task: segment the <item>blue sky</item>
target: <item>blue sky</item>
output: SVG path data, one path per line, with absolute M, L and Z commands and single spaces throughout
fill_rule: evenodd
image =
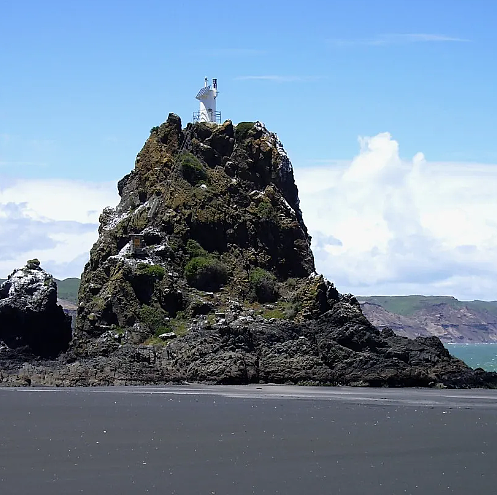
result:
M 42 184 L 54 199 L 61 183 L 66 190 L 75 184 L 97 200 L 87 211 L 99 211 L 106 200 L 116 202 L 115 196 L 101 192 L 131 170 L 150 128 L 163 122 L 170 111 L 179 114 L 186 125 L 197 108 L 195 97 L 205 75 L 219 79 L 218 111 L 235 122 L 261 120 L 280 137 L 293 162 L 303 198 L 312 177 L 328 167 L 328 180 L 335 180 L 361 153 L 358 137 L 388 133 L 398 146 L 399 167 L 413 167 L 411 160 L 419 151 L 450 181 L 454 169 L 465 163 L 464 177 L 485 169 L 485 183 L 493 183 L 497 157 L 496 36 L 497 3 L 489 1 L 366 1 L 248 2 L 92 1 L 0 1 L 0 191 L 10 189 L 0 201 L 18 202 L 17 214 L 38 221 L 71 221 L 69 211 L 91 237 L 97 214 L 82 215 L 69 207 L 61 219 L 35 210 L 31 196 L 14 195 L 15 187 L 31 191 L 25 184 Z M 367 292 L 424 289 L 396 278 L 379 285 L 360 286 L 344 278 L 345 287 Z M 78 262 L 64 261 L 63 270 L 54 259 L 47 262 L 59 275 L 77 275 L 84 254 L 79 253 Z M 323 219 L 315 215 L 313 203 L 303 200 L 304 218 L 309 218 L 318 237 Z M 0 255 L 0 278 L 18 260 L 6 248 Z M 4 232 L 18 232 L 11 208 L 4 208 Z M 451 197 L 454 206 L 466 187 L 462 181 Z M 333 280 L 333 268 L 322 260 L 322 270 Z M 491 298 L 493 289 L 465 294 Z M 491 243 L 486 260 L 494 261 L 495 246 Z M 426 291 L 453 290 L 443 286 L 426 286 Z M 487 221 L 488 239 L 493 239 L 496 230 Z M 387 140 L 370 141 L 389 147 Z M 383 183 L 375 181 L 380 195 Z

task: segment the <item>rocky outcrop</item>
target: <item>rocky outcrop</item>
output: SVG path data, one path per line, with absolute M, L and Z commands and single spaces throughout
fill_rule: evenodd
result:
M 110 336 L 96 338 L 86 350 L 89 354 L 85 358 L 71 351 L 65 356 L 66 362 L 24 363 L 15 369 L 0 370 L 0 381 L 7 385 L 58 385 L 69 386 L 116 385 L 140 385 L 154 383 L 202 382 L 223 384 L 280 383 L 308 385 L 396 386 L 437 387 L 497 387 L 497 374 L 468 368 L 463 362 L 452 357 L 436 337 L 411 339 L 394 335 L 392 330 L 377 331 L 364 317 L 356 300 L 350 296 L 341 296 L 333 308 L 316 319 L 301 322 L 258 316 L 234 304 L 230 310 L 213 321 L 204 316 L 191 323 L 185 336 L 171 340 L 167 345 L 126 344 L 120 345 Z
M 117 184 L 122 199 L 116 209 L 106 209 L 101 216 L 100 235 L 83 273 L 79 294 L 79 308 L 76 332 L 79 339 L 96 338 L 110 332 L 120 332 L 128 342 L 141 343 L 175 326 L 184 326 L 184 321 L 201 313 L 224 312 L 232 299 L 246 304 L 276 303 L 281 312 L 292 312 L 297 319 L 313 317 L 330 308 L 338 292 L 320 277 L 320 286 L 308 278 L 315 273 L 309 235 L 303 221 L 291 164 L 278 138 L 260 123 L 240 123 L 235 128 L 229 120 L 220 125 L 202 123 L 190 124 L 183 131 L 179 117 L 171 113 L 166 123 L 154 129 L 137 157 L 135 169 Z M 132 236 L 144 245 L 134 252 L 130 240 Z M 302 294 L 303 304 L 298 304 L 296 293 Z
M 119 182 L 120 205 L 104 210 L 100 219 L 99 238 L 92 249 L 80 284 L 77 323 L 70 349 L 56 361 L 21 363 L 14 361 L 0 369 L 1 384 L 85 385 L 162 383 L 188 381 L 216 383 L 278 383 L 379 386 L 497 386 L 497 375 L 473 370 L 448 353 L 437 338 L 405 339 L 388 330 L 380 332 L 365 318 L 355 297 L 339 294 L 334 285 L 316 273 L 309 238 L 302 216 L 291 164 L 277 136 L 267 130 L 261 122 L 219 125 L 202 123 L 188 124 L 183 130 L 179 117 L 171 113 L 166 123 L 154 128 L 137 157 L 134 170 Z
M 42 357 L 53 357 L 66 350 L 71 339 L 71 318 L 65 315 L 61 306 L 57 305 L 57 286 L 52 276 L 40 268 L 40 262 L 36 260 L 29 260 L 25 267 L 14 271 L 0 287 L 0 354 L 6 354 L 10 350 L 20 351 Z

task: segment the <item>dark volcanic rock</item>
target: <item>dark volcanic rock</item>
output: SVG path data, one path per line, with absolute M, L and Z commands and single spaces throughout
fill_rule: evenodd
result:
M 196 315 L 201 307 L 223 312 L 231 299 L 242 302 L 276 302 L 279 296 L 289 295 L 289 278 L 293 281 L 292 293 L 303 290 L 305 303 L 293 309 L 303 318 L 317 315 L 330 308 L 338 293 L 322 279 L 319 287 L 307 278 L 315 272 L 309 236 L 303 221 L 291 164 L 278 138 L 260 123 L 241 123 L 234 128 L 230 120 L 221 125 L 201 123 L 190 124 L 183 130 L 178 116 L 171 113 L 166 123 L 154 129 L 137 157 L 135 169 L 119 182 L 120 202 L 116 209 L 106 209 L 101 216 L 100 235 L 83 274 L 79 294 L 79 308 L 76 329 L 79 338 L 95 338 L 116 329 L 126 334 L 128 340 L 138 343 L 171 325 L 155 324 L 161 319 Z M 144 246 L 139 253 L 131 253 L 130 237 L 135 234 L 140 234 Z M 204 292 L 215 291 L 214 301 Z
M 0 287 L 0 340 L 2 347 L 1 353 L 5 354 L 8 349 L 15 349 L 43 357 L 52 357 L 67 349 L 71 338 L 71 318 L 65 314 L 61 306 L 57 305 L 57 287 L 53 277 L 40 268 L 38 260 L 29 260 L 26 267 L 14 271 Z
M 198 381 L 223 384 L 278 383 L 323 385 L 384 386 L 497 387 L 497 374 L 468 368 L 463 362 L 450 356 L 438 339 L 431 337 L 412 340 L 397 336 L 391 330 L 377 331 L 363 316 L 358 305 L 352 304 L 349 297 L 343 296 L 330 310 L 315 320 L 300 322 L 274 319 L 270 320 L 257 316 L 227 314 L 215 323 L 210 323 L 204 318 L 192 321 L 188 332 L 182 337 L 172 340 L 166 345 L 142 345 L 124 344 L 102 353 L 104 343 L 101 337 L 85 350 L 94 356 L 83 358 L 73 353 L 66 354 L 66 361 L 35 363 L 19 365 L 15 371 L 0 373 L 0 377 L 4 384 L 36 384 L 74 386 L 141 384 Z
M 497 386 L 497 375 L 473 370 L 449 355 L 437 338 L 409 339 L 397 336 L 391 330 L 379 331 L 365 318 L 355 297 L 339 294 L 334 285 L 315 273 L 309 235 L 302 218 L 291 164 L 277 136 L 259 123 L 189 124 L 183 130 L 178 116 L 171 114 L 166 122 L 153 130 L 136 160 L 135 169 L 117 184 L 121 199 L 118 207 L 105 209 L 100 218 L 99 238 L 93 247 L 81 281 L 76 329 L 70 349 L 56 361 L 22 363 L 13 359 L 0 369 L 0 382 L 7 384 L 83 385 L 165 383 L 187 381 L 234 384 L 257 382 L 373 386 Z

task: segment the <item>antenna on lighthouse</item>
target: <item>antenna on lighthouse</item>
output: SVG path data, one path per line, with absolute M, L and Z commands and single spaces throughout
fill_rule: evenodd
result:
M 204 83 L 204 87 L 200 89 L 195 98 L 200 101 L 200 107 L 199 111 L 193 113 L 193 122 L 202 122 L 221 123 L 221 112 L 216 111 L 216 100 L 218 92 L 217 87 L 217 79 L 212 79 L 212 88 L 208 83 L 208 78 L 205 76 Z

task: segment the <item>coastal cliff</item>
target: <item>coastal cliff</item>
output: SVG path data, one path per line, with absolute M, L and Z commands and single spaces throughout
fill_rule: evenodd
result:
M 393 329 L 396 334 L 412 338 L 419 336 L 437 336 L 444 343 L 497 343 L 497 301 L 459 301 L 453 297 L 441 296 L 384 296 L 358 297 L 363 312 L 370 321 L 379 329 L 387 327 Z

